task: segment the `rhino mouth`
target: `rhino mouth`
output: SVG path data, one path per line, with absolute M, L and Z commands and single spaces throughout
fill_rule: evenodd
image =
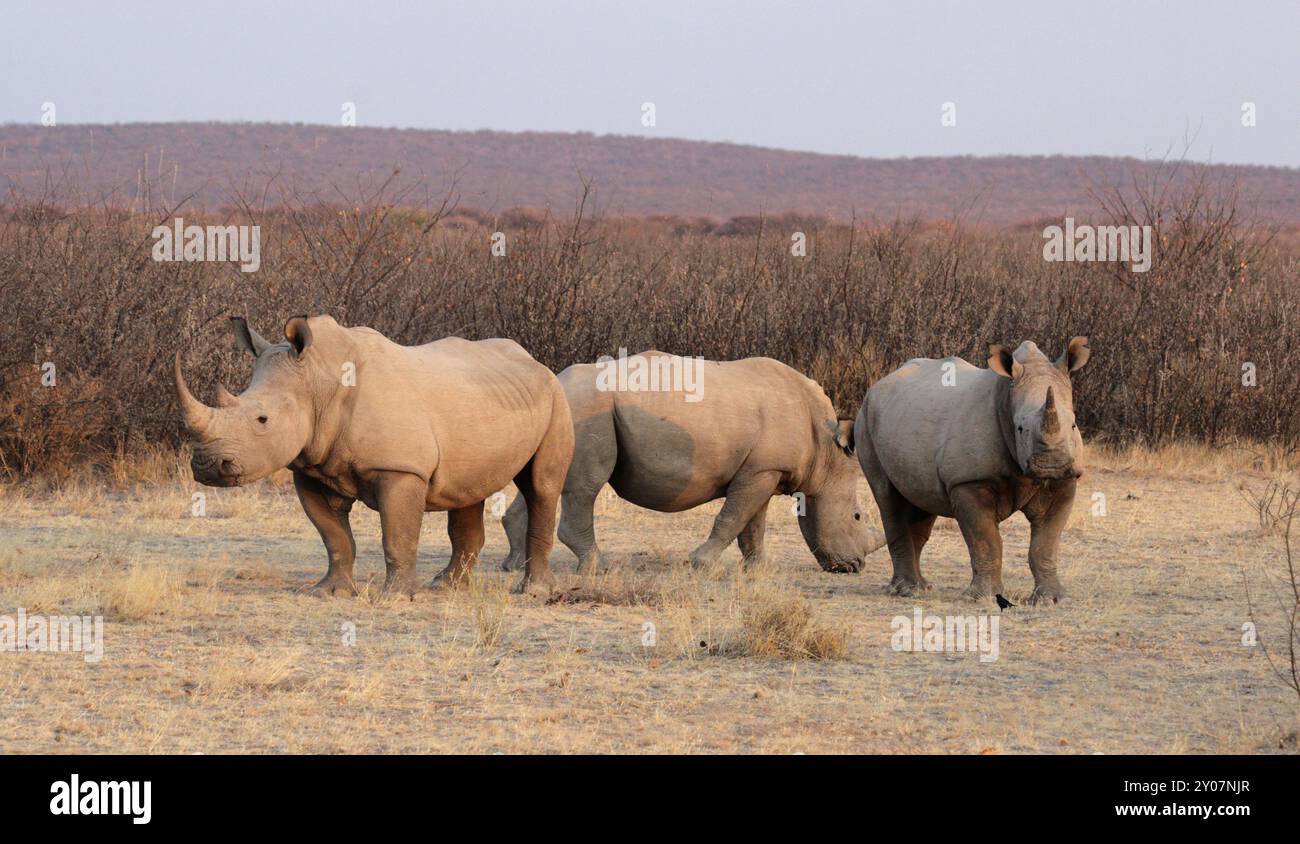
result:
M 818 556 L 817 560 L 821 568 L 828 573 L 847 574 L 861 573 L 865 560 L 846 558 Z
M 1027 473 L 1031 478 L 1041 480 L 1053 480 L 1076 479 L 1082 476 L 1082 472 L 1069 463 L 1063 464 L 1042 463 L 1031 461 Z
M 230 459 L 204 455 L 195 453 L 191 461 L 191 469 L 195 480 L 207 486 L 220 487 L 232 487 L 240 485 L 243 481 L 244 475 L 243 469 L 238 462 Z

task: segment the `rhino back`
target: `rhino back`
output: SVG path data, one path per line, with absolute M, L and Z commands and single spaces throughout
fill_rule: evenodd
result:
M 374 333 L 357 337 L 357 386 L 347 426 L 347 444 L 356 464 L 372 468 L 410 471 L 430 480 L 430 505 L 455 506 L 483 498 L 505 487 L 530 459 L 550 425 L 553 404 L 561 396 L 553 375 L 511 340 L 470 341 L 453 337 L 414 347 L 400 346 Z
M 996 404 L 999 376 L 958 358 L 939 360 L 915 358 L 868 389 L 863 408 L 872 448 L 890 481 L 906 499 L 927 512 L 952 515 L 947 491 L 958 484 L 1007 476 L 1014 469 L 1000 427 Z
M 579 434 L 578 451 L 591 447 L 582 435 L 583 425 L 615 437 L 618 458 L 610 482 L 619 495 L 641 506 L 666 512 L 682 511 L 725 495 L 727 485 L 742 471 L 778 471 L 793 479 L 807 474 L 814 459 L 813 415 L 806 378 L 777 361 L 760 357 L 730 362 L 703 362 L 701 400 L 690 401 L 685 391 L 603 391 L 597 388 L 598 365 L 573 366 L 561 376 Z M 834 413 L 823 394 L 829 419 Z M 663 354 L 646 351 L 645 357 Z

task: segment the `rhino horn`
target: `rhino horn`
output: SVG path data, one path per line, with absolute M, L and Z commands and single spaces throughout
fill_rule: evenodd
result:
M 187 386 L 181 370 L 180 355 L 178 350 L 174 362 L 174 379 L 185 425 L 194 435 L 201 436 L 210 427 L 214 414 L 214 410 L 196 399 Z
M 229 392 L 222 384 L 218 383 L 217 388 L 217 407 L 224 408 L 232 407 L 238 404 L 238 398 Z
M 1060 425 L 1056 407 L 1053 388 L 1049 386 L 1047 392 L 1043 413 L 1043 418 L 1042 429 L 1044 433 L 1050 435 L 1055 434 L 1059 431 Z

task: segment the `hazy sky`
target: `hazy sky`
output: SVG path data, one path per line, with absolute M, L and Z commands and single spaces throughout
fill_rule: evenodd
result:
M 1199 160 L 1300 166 L 1300 6 L 1298 2 L 966 2 L 716 2 L 705 0 L 638 2 L 329 2 L 83 3 L 8 0 L 0 58 L 0 122 L 39 123 L 43 102 L 54 102 L 58 123 L 200 120 L 339 123 L 343 101 L 356 103 L 357 124 L 422 128 L 581 131 L 728 141 L 802 150 L 884 157 L 963 154 L 1096 154 L 1159 157 L 1194 137 L 1191 156 Z M 955 103 L 957 126 L 941 127 L 941 105 Z M 1257 126 L 1242 126 L 1242 103 L 1255 102 Z M 642 127 L 642 102 L 654 102 L 656 126 Z

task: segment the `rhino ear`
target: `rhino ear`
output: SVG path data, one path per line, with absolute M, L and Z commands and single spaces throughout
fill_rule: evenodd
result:
M 1056 365 L 1065 373 L 1073 372 L 1083 367 L 1088 361 L 1090 357 L 1089 338 L 1085 336 L 1077 336 L 1072 338 L 1065 353 L 1056 361 Z
M 989 350 L 988 365 L 989 369 L 1004 377 L 1014 379 L 1020 375 L 1022 368 L 1021 364 L 1015 360 L 1010 351 L 1000 344 L 989 344 Z
M 284 328 L 285 337 L 290 344 L 295 357 L 300 358 L 312 344 L 312 333 L 306 316 L 299 316 L 289 319 Z
M 271 344 L 250 327 L 244 317 L 231 317 L 231 324 L 234 335 L 236 349 L 246 351 L 257 357 Z
M 835 442 L 847 455 L 853 456 L 855 452 L 854 423 L 854 419 L 838 419 L 835 428 Z

